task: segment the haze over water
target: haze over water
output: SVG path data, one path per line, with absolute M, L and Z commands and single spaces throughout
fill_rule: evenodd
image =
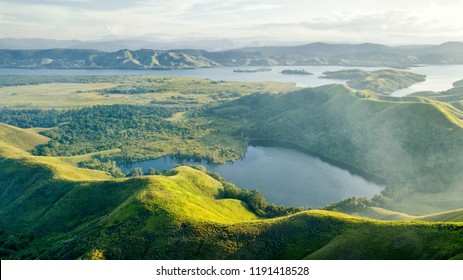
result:
M 351 173 L 346 170 L 323 161 L 306 153 L 296 150 L 280 147 L 249 146 L 244 158 L 240 160 L 223 164 L 208 164 L 204 162 L 200 163 L 210 170 L 218 173 L 227 180 L 241 188 L 250 189 L 256 188 L 271 202 L 288 206 L 299 206 L 316 208 L 354 196 L 360 197 L 364 196 L 369 198 L 380 193 L 383 187 Z M 146 173 L 151 166 L 160 171 L 172 168 L 177 164 L 194 164 L 194 161 L 184 160 L 178 160 L 169 156 L 158 159 L 120 166 L 123 172 L 127 172 L 136 167 L 141 167 Z

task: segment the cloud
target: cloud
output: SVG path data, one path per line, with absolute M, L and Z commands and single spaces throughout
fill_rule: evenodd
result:
M 368 2 L 357 0 L 327 0 L 318 2 L 298 0 L 275 1 L 269 0 L 151 0 L 144 1 L 138 0 L 125 1 L 119 0 L 106 1 L 100 0 L 44 0 L 40 1 L 26 0 L 18 0 L 12 1 L 0 0 L 0 36 L 17 37 L 42 37 L 60 39 L 103 39 L 140 36 L 160 36 L 166 38 L 201 36 L 224 38 L 247 38 L 295 41 L 375 41 L 389 44 L 415 42 L 415 38 L 422 37 L 429 41 L 441 40 L 443 37 L 455 40 L 463 40 L 463 23 L 459 12 L 463 9 L 463 1 L 444 1 L 446 5 L 430 0 L 412 1 L 392 0 L 379 4 L 373 1 Z
M 342 40 L 353 41 L 363 38 L 363 41 L 390 42 L 400 38 L 400 40 L 407 44 L 404 39 L 408 36 L 408 44 L 418 37 L 434 37 L 438 38 L 455 36 L 457 38 L 463 39 L 463 33 L 461 27 L 445 20 L 444 18 L 422 17 L 419 11 L 399 10 L 394 10 L 376 11 L 372 13 L 362 13 L 357 11 L 349 10 L 342 13 L 333 13 L 326 15 L 313 17 L 301 22 L 273 23 L 260 25 L 260 29 L 285 34 L 285 30 L 288 32 L 297 32 L 302 36 L 319 36 L 323 33 L 322 37 L 327 38 L 331 41 L 336 41 L 336 38 L 342 38 Z
M 135 6 L 139 6 L 143 5 L 143 1 L 128 1 L 114 0 L 110 1 L 98 0 L 42 0 L 38 1 L 30 0 L 21 0 L 7 1 L 3 0 L 2 2 L 6 2 L 15 3 L 15 4 L 29 7 L 42 6 L 57 7 L 65 9 L 76 9 L 83 10 L 87 9 L 100 10 L 115 10 L 127 8 Z
M 330 30 L 335 29 L 346 32 L 374 32 L 391 31 L 403 33 L 404 32 L 431 32 L 445 25 L 443 20 L 423 19 L 411 12 L 402 10 L 389 10 L 368 14 L 359 14 L 354 12 L 351 14 L 346 16 L 334 15 L 327 17 L 318 17 L 313 19 L 309 22 L 301 23 L 301 26 L 311 29 L 315 29 Z
M 272 9 L 281 8 L 282 4 L 270 3 L 266 1 L 255 0 L 253 1 L 235 0 L 233 1 L 206 1 L 200 2 L 193 4 L 187 12 L 189 13 L 193 13 L 197 15 L 201 15 L 206 14 L 212 16 L 217 13 L 224 14 L 255 12 L 256 11 L 264 11 Z

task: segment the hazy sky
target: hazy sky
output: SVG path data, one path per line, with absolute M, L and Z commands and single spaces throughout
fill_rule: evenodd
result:
M 439 43 L 450 40 L 463 41 L 463 0 L 442 0 L 438 1 L 422 0 L 318 0 L 312 1 L 292 0 L 274 1 L 252 0 L 152 0 L 145 1 L 98 0 L 0 0 L 0 37 L 30 38 L 75 39 L 85 40 L 131 38 L 161 38 L 168 39 L 186 37 L 242 38 L 261 40 L 282 41 L 374 42 L 392 44 Z

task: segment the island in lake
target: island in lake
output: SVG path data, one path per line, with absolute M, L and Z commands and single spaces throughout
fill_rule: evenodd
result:
M 347 80 L 347 85 L 352 88 L 360 90 L 369 90 L 384 95 L 389 95 L 397 90 L 409 87 L 416 83 L 426 81 L 426 75 L 422 75 L 406 71 L 390 69 L 371 71 L 366 71 L 358 69 L 348 69 L 346 70 L 324 72 L 321 78 Z
M 454 85 L 452 86 L 457 87 L 463 86 L 463 79 L 460 80 L 456 81 L 452 84 Z
M 251 73 L 264 72 L 268 72 L 273 70 L 270 68 L 254 68 L 252 69 L 237 69 L 233 70 L 233 72 L 242 73 Z
M 291 69 L 286 69 L 282 71 L 281 70 L 281 74 L 298 75 L 313 75 L 313 73 L 309 72 L 308 71 L 303 69 L 299 70 Z

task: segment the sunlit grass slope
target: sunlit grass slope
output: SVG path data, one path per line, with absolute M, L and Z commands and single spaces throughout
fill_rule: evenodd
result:
M 416 219 L 428 221 L 449 222 L 463 222 L 463 209 L 458 209 L 456 210 L 443 212 L 424 216 L 419 217 Z
M 9 162 L 13 165 L 12 159 L 15 158 L 16 162 L 20 162 L 28 166 L 39 166 L 43 169 L 47 169 L 54 178 L 68 180 L 89 180 L 108 179 L 112 177 L 105 172 L 86 169 L 76 168 L 72 161 L 68 161 L 53 157 L 35 157 L 30 155 L 26 150 L 31 150 L 35 145 L 46 143 L 48 138 L 31 131 L 26 130 L 3 124 L 0 124 L 0 157 L 3 162 Z M 9 170 L 10 166 L 4 167 Z
M 40 144 L 44 144 L 48 142 L 49 138 L 33 132 L 26 130 L 14 127 L 6 124 L 0 123 L 0 140 L 13 146 L 25 150 L 31 150 L 36 146 Z
M 401 222 L 383 222 L 358 218 L 334 212 L 317 210 L 307 211 L 289 216 L 272 219 L 258 218 L 242 201 L 220 198 L 220 192 L 223 187 L 221 183 L 203 172 L 189 167 L 178 167 L 163 175 L 149 176 L 126 179 L 112 179 L 105 174 L 77 168 L 57 158 L 33 157 L 25 151 L 14 147 L 5 139 L 1 139 L 0 162 L 0 255 L 2 259 L 9 258 L 71 259 L 80 258 L 141 259 L 291 259 L 312 258 L 333 259 L 445 259 L 457 257 L 463 253 L 463 223 Z
M 421 221 L 444 222 L 463 222 L 463 209 L 458 209 L 450 211 L 440 212 L 428 215 L 418 216 L 411 215 L 400 212 L 388 210 L 383 208 L 377 207 L 369 207 L 359 212 L 353 213 L 353 215 L 358 216 L 363 218 L 367 218 L 381 220 L 417 220 Z

